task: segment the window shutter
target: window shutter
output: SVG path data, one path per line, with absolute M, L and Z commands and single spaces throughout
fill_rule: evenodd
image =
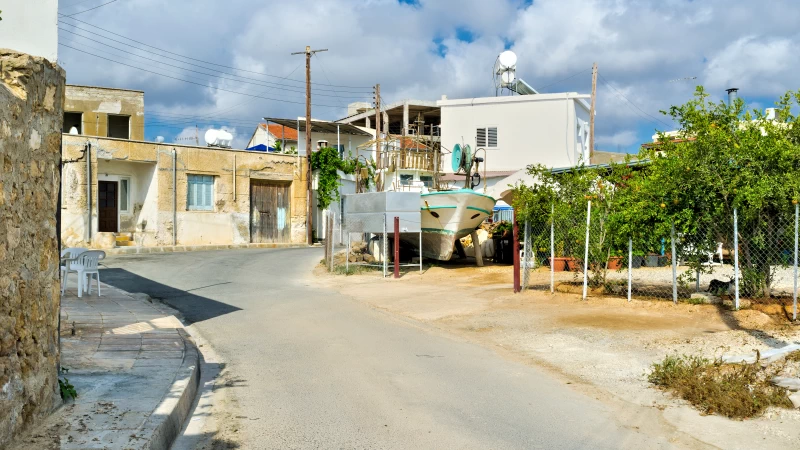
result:
M 488 129 L 488 142 L 487 147 L 497 147 L 498 145 L 497 127 L 491 127 L 489 128 Z
M 188 190 L 187 209 L 197 206 L 197 185 L 195 180 L 193 176 L 189 175 L 188 180 L 189 185 L 188 186 Z
M 205 181 L 204 186 L 203 184 L 204 190 L 204 201 L 203 206 L 207 209 L 211 210 L 213 207 L 212 203 L 213 201 L 213 177 L 207 176 L 204 181 Z
M 476 146 L 479 147 L 485 147 L 486 145 L 486 129 L 484 128 L 478 128 L 476 133 L 477 139 Z

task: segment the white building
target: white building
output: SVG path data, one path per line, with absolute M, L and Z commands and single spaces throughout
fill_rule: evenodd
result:
M 0 22 L 0 47 L 9 49 L 35 56 L 43 57 L 52 62 L 57 62 L 58 38 L 58 0 L 13 0 L 0 2 L 0 10 L 2 10 L 2 22 Z
M 473 149 L 486 148 L 485 170 L 494 172 L 517 171 L 533 163 L 543 164 L 550 167 L 565 167 L 577 165 L 582 159 L 588 163 L 588 147 L 590 107 L 586 101 L 591 96 L 574 93 L 491 97 L 464 99 L 442 99 L 436 103 L 441 109 L 441 141 L 444 148 L 452 149 L 455 144 L 469 144 Z M 443 171 L 452 173 L 450 154 L 443 156 Z

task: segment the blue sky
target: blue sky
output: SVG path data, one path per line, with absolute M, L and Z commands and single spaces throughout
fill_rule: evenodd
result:
M 543 92 L 591 92 L 591 63 L 598 62 L 602 79 L 598 83 L 597 149 L 634 152 L 642 142 L 648 142 L 655 128 L 672 128 L 672 123 L 657 111 L 686 101 L 699 83 L 720 100 L 729 86 L 739 87 L 743 98 L 758 108 L 769 107 L 783 91 L 799 88 L 795 73 L 800 69 L 799 40 L 795 18 L 800 16 L 800 3 L 788 0 L 773 0 L 768 7 L 750 1 L 622 0 L 457 0 L 344 0 L 310 1 L 195 0 L 191 4 L 153 0 L 123 0 L 83 13 L 103 0 L 63 1 L 60 6 L 61 14 L 76 16 L 60 19 L 60 62 L 67 71 L 68 82 L 145 90 L 147 139 L 162 135 L 169 141 L 194 137 L 194 128 L 226 127 L 234 131 L 237 144 L 247 140 L 262 116 L 295 117 L 303 114 L 303 57 L 289 55 L 307 46 L 330 49 L 313 59 L 314 117 L 331 120 L 344 116 L 349 101 L 372 101 L 371 86 L 381 82 L 384 100 L 456 98 L 494 95 L 490 71 L 497 53 L 510 48 L 519 56 L 518 75 Z

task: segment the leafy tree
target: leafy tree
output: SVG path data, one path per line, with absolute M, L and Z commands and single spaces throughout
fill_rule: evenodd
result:
M 273 147 L 277 153 L 282 153 L 282 145 L 281 141 L 276 139 Z

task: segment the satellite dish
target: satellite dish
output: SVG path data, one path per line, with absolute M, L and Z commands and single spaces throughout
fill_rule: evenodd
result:
M 498 60 L 499 66 L 503 69 L 515 69 L 517 61 L 517 57 L 515 53 L 509 50 L 503 52 L 498 56 Z
M 77 127 L 74 126 L 70 128 L 69 133 L 71 135 L 78 135 L 79 133 Z
M 454 173 L 457 173 L 461 169 L 463 156 L 462 150 L 460 144 L 455 144 L 452 154 L 451 161 L 451 167 Z
M 218 134 L 218 130 L 213 129 L 209 129 L 204 135 L 204 139 L 207 145 L 212 146 L 216 144 Z
M 503 85 L 511 85 L 515 80 L 516 79 L 515 74 L 513 71 L 507 71 L 502 73 L 501 78 Z
M 156 143 L 163 143 L 165 140 L 164 136 L 157 136 L 156 139 Z

